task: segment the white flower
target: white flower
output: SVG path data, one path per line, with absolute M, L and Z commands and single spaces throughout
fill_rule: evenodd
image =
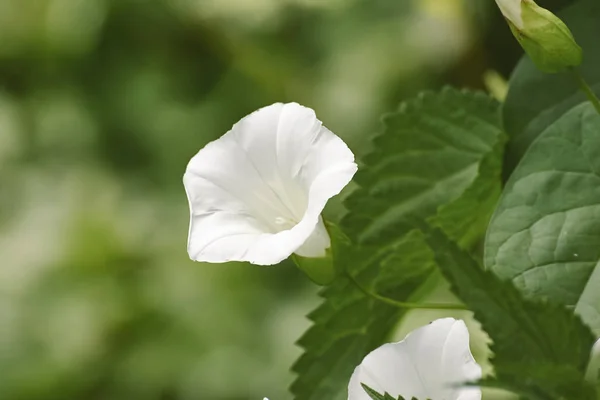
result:
M 386 344 L 370 353 L 355 370 L 349 384 L 349 400 L 371 400 L 360 384 L 364 384 L 381 394 L 388 393 L 395 398 L 401 396 L 407 399 L 412 398 L 438 400 L 481 400 L 481 391 L 477 388 L 468 388 L 458 386 L 463 383 L 478 380 L 481 376 L 481 368 L 475 361 L 469 349 L 469 333 L 463 321 L 450 318 L 437 320 L 412 332 L 402 342 Z
M 188 253 L 193 260 L 217 263 L 232 261 L 248 261 L 254 264 L 269 265 L 278 263 L 294 253 L 304 257 L 323 257 L 330 246 L 330 239 L 320 216 L 328 200 L 339 193 L 351 180 L 357 169 L 353 154 L 342 140 L 322 125 L 312 110 L 294 103 L 286 104 L 277 103 L 259 110 L 245 117 L 223 136 L 205 146 L 190 160 L 183 179 L 190 207 L 191 216 L 188 243 Z
M 517 27 L 519 29 L 523 29 L 524 25 L 523 23 L 522 10 L 522 4 L 523 0 L 495 0 L 502 13 L 504 17 Z

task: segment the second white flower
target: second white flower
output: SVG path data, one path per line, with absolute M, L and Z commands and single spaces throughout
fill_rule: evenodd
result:
M 477 380 L 481 377 L 481 369 L 471 354 L 469 346 L 469 333 L 463 321 L 445 317 L 412 332 L 402 342 L 385 344 L 367 355 L 362 362 L 355 370 L 348 387 L 348 400 L 371 400 L 362 386 L 364 384 L 381 394 L 388 393 L 394 398 L 401 396 L 408 400 L 412 398 L 438 400 L 481 400 L 481 389 L 460 387 L 464 383 Z

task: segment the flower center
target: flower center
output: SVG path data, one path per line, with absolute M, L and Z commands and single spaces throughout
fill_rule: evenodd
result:
M 291 218 L 279 216 L 275 218 L 274 222 L 277 227 L 279 231 L 288 230 L 294 227 L 297 223 L 297 222 L 292 219 Z

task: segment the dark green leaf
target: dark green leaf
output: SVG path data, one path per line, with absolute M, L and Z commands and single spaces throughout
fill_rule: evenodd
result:
M 509 91 L 503 110 L 504 127 L 511 138 L 507 151 L 505 170 L 507 175 L 514 169 L 518 162 L 534 139 L 569 109 L 587 100 L 579 90 L 577 84 L 569 72 L 558 74 L 545 74 L 539 71 L 528 58 L 524 57 L 514 72 L 511 78 Z M 600 2 L 596 0 L 581 0 L 558 14 L 571 29 L 578 43 L 584 49 L 584 61 L 580 70 L 595 91 L 600 95 L 600 53 L 597 49 L 600 32 Z
M 361 385 L 365 391 L 369 396 L 373 400 L 404 400 L 404 399 L 400 397 L 397 399 L 394 398 L 386 392 L 386 393 L 382 395 L 377 392 L 366 385 L 361 383 Z
M 567 399 L 572 400 L 596 400 L 597 392 L 591 384 L 583 381 L 580 372 L 569 366 L 540 364 L 515 364 L 513 365 L 504 365 L 502 379 L 494 378 L 486 378 L 477 383 L 480 387 L 492 387 L 507 390 L 520 395 L 528 399 L 555 400 Z
M 499 105 L 496 101 L 481 93 L 461 92 L 451 89 L 446 89 L 439 93 L 424 92 L 419 98 L 403 104 L 398 112 L 385 117 L 385 131 L 374 140 L 375 150 L 365 158 L 365 165 L 360 168 L 354 180 L 362 187 L 346 199 L 346 205 L 350 212 L 342 222 L 342 227 L 355 242 L 363 244 L 379 244 L 394 240 L 413 228 L 407 218 L 429 218 L 436 214 L 437 209 L 461 197 L 477 178 L 482 160 L 489 154 L 494 154 L 495 147 L 503 138 L 499 117 Z M 456 220 L 464 210 L 455 211 L 451 209 L 443 219 Z
M 600 333 L 600 197 L 600 117 L 590 104 L 582 104 L 565 115 L 542 134 L 530 148 L 507 184 L 498 207 L 490 225 L 486 241 L 485 265 L 504 279 L 509 279 L 528 296 L 545 299 L 573 307 L 596 332 Z
M 500 389 L 518 395 L 520 399 L 535 400 L 549 400 L 549 397 L 540 392 L 538 388 L 526 384 L 521 381 L 511 381 L 510 378 L 506 377 L 501 381 L 494 377 L 486 377 L 473 384 L 475 385 L 484 388 Z
M 348 271 L 364 286 L 385 296 L 401 301 L 417 301 L 432 289 L 440 278 L 433 263 L 431 252 L 419 232 L 412 232 L 414 227 L 410 221 L 414 216 L 424 219 L 434 217 L 439 207 L 461 200 L 464 193 L 476 182 L 487 186 L 487 178 L 478 178 L 479 174 L 491 177 L 498 175 L 481 166 L 484 159 L 491 165 L 497 165 L 500 156 L 496 146 L 502 139 L 499 118 L 499 103 L 482 94 L 446 89 L 438 94 L 428 93 L 402 106 L 398 112 L 385 118 L 385 132 L 374 140 L 375 148 L 357 174 L 356 180 L 361 186 L 346 201 L 348 212 L 341 225 L 346 235 L 353 239 L 353 243 L 334 233 L 334 246 L 343 246 L 342 250 L 334 250 L 337 271 Z M 324 303 L 308 316 L 314 323 L 298 343 L 306 351 L 292 368 L 299 376 L 290 389 L 297 400 L 346 400 L 346 389 L 352 372 L 366 354 L 383 343 L 405 312 L 366 297 L 341 273 L 339 278 L 322 292 Z M 481 220 L 475 214 L 489 215 L 492 206 L 488 205 L 477 210 L 457 206 L 443 221 L 471 218 L 473 222 Z M 455 233 L 474 231 L 468 223 Z M 476 198 L 479 192 L 471 188 Z
M 457 199 L 453 202 L 440 207 L 437 214 L 429 220 L 431 224 L 440 228 L 451 238 L 466 248 L 481 239 L 487 228 L 494 209 L 501 193 L 501 183 L 502 157 L 505 143 L 502 136 L 494 148 L 483 160 L 479 168 L 479 174 L 471 186 Z
M 341 276 L 333 284 L 322 291 L 321 295 L 326 301 L 308 316 L 313 321 L 313 325 L 297 343 L 306 350 L 292 368 L 299 376 L 290 388 L 296 399 L 307 400 L 327 399 L 332 400 L 345 400 L 347 396 L 346 389 L 353 370 L 362 360 L 364 356 L 384 342 L 404 311 L 366 297 L 348 278 Z M 374 253 L 368 248 L 355 248 L 347 243 L 341 250 L 336 246 L 334 253 L 336 261 L 349 268 L 352 273 L 369 287 L 396 299 L 406 301 L 418 301 L 427 286 L 427 282 L 435 271 L 430 252 L 419 233 L 413 233 L 387 248 Z M 386 260 L 397 253 L 407 255 L 405 261 L 391 280 L 382 281 L 375 279 L 380 265 L 392 265 Z
M 392 396 L 388 393 L 387 392 L 382 395 L 368 386 L 364 384 L 361 383 L 361 385 L 366 392 L 371 398 L 373 400 L 405 400 L 404 397 L 400 396 L 399 395 L 397 399 Z M 418 400 L 418 399 L 414 397 L 410 400 Z M 425 399 L 423 400 L 427 400 L 429 399 Z
M 503 281 L 490 271 L 485 270 L 466 252 L 462 250 L 439 230 L 434 230 L 426 237 L 431 249 L 435 249 L 435 257 L 437 264 L 451 284 L 453 290 L 474 313 L 493 342 L 492 347 L 496 375 L 500 381 L 528 383 L 540 388 L 552 380 L 556 380 L 555 392 L 566 396 L 573 393 L 576 385 L 584 386 L 583 379 L 589 356 L 595 338 L 581 319 L 562 306 L 551 303 L 528 300 L 509 282 Z M 565 378 L 559 378 L 558 370 L 569 376 Z

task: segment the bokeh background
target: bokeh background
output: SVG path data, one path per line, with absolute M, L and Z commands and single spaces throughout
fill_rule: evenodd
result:
M 358 157 L 369 150 L 368 138 L 380 129 L 379 117 L 419 91 L 451 85 L 485 89 L 485 72 L 492 69 L 507 77 L 521 53 L 491 0 L 0 0 L 0 399 L 171 400 L 211 400 L 290 399 L 287 389 L 293 378 L 288 368 L 301 351 L 293 344 L 309 324 L 303 316 L 318 303 L 317 288 L 289 263 L 267 268 L 240 264 L 210 265 L 189 262 L 186 251 L 188 207 L 181 181 L 187 161 L 205 144 L 223 134 L 240 118 L 259 107 L 278 101 L 295 101 L 314 108 L 327 126 L 347 141 Z M 332 220 L 344 212 L 338 198 L 326 210 Z M 432 314 L 420 314 L 412 322 L 430 318 Z

